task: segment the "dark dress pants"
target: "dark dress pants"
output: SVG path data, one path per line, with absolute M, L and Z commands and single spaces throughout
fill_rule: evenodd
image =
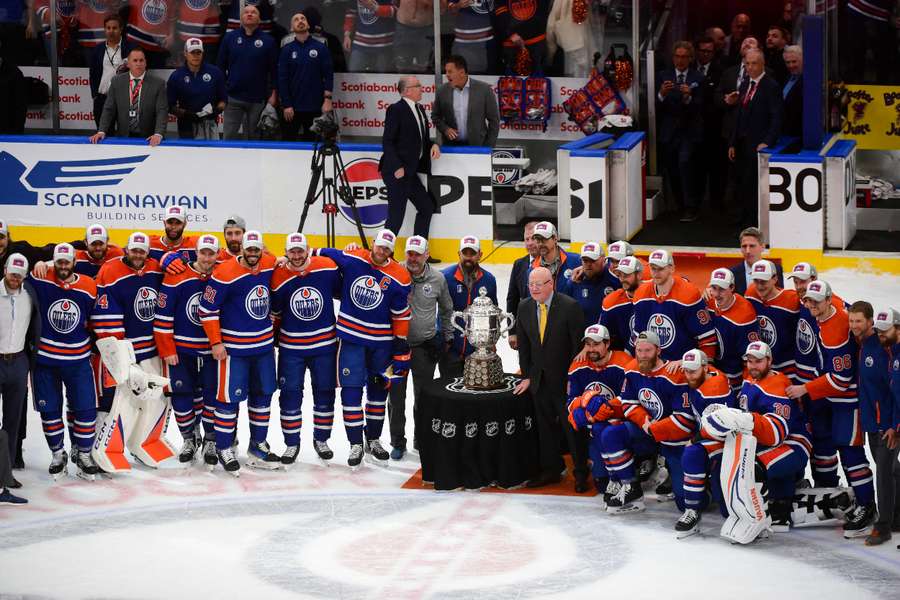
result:
M 399 237 L 406 210 L 407 201 L 411 201 L 417 212 L 414 224 L 414 234 L 428 239 L 431 218 L 434 211 L 434 206 L 432 198 L 416 173 L 405 172 L 403 178 L 396 179 L 393 172 L 388 173 L 382 173 L 388 195 L 388 218 L 384 226 Z
M 549 475 L 560 474 L 566 468 L 560 453 L 563 441 L 568 448 L 572 457 L 575 477 L 587 476 L 588 439 L 583 432 L 576 432 L 568 422 L 565 388 L 554 389 L 542 380 L 537 389 L 531 388 L 535 411 L 539 443 L 539 452 L 541 473 Z

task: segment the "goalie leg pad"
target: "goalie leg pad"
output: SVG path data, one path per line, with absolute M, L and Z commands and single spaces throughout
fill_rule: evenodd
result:
M 834 520 L 843 521 L 846 513 L 853 507 L 853 492 L 847 488 L 807 488 L 798 491 L 794 494 L 792 505 L 792 519 L 795 526 L 802 526 L 819 525 L 824 523 L 833 524 Z
M 145 391 L 137 401 L 139 406 L 138 414 L 130 431 L 126 430 L 126 446 L 133 455 L 147 466 L 156 467 L 162 462 L 174 456 L 174 450 L 165 438 L 165 433 L 171 408 L 169 401 L 163 394 L 163 387 L 158 387 L 154 389 Z M 159 376 L 162 372 L 161 360 L 157 357 L 141 361 L 140 368 L 150 376 Z
M 730 432 L 726 436 L 722 457 L 721 474 L 721 484 L 724 501 L 728 507 L 729 517 L 723 525 L 720 534 L 724 537 L 740 544 L 748 544 L 764 532 L 770 529 L 771 519 L 768 515 L 766 498 L 761 494 L 761 486 L 755 480 L 756 439 L 751 435 L 739 432 Z
M 137 409 L 131 399 L 133 394 L 124 387 L 117 389 L 108 414 L 98 410 L 97 421 L 98 425 L 92 452 L 92 457 L 100 469 L 107 473 L 129 471 L 131 466 L 125 455 L 125 442 L 127 428 L 132 426 L 137 417 Z

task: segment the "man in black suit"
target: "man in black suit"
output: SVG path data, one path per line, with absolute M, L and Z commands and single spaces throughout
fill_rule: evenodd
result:
M 761 259 L 765 248 L 765 240 L 763 232 L 756 227 L 749 227 L 742 230 L 739 236 L 740 248 L 743 260 L 739 263 L 728 268 L 734 276 L 735 293 L 745 296 L 747 288 L 752 281 L 750 276 L 752 265 Z M 775 263 L 779 287 L 784 288 L 782 267 L 780 263 Z
M 703 37 L 696 42 L 696 59 L 693 68 L 704 77 L 699 93 L 702 100 L 701 110 L 703 125 L 703 132 L 696 165 L 698 194 L 701 200 L 707 188 L 711 207 L 719 206 L 723 202 L 724 186 L 724 173 L 721 167 L 727 148 L 721 137 L 722 119 L 722 110 L 714 101 L 715 93 L 722 76 L 722 65 L 716 57 L 715 42 L 711 37 Z
M 766 65 L 774 72 L 775 78 L 782 87 L 786 82 L 788 78 L 788 72 L 783 55 L 789 40 L 789 34 L 786 29 L 778 25 L 771 25 L 768 30 L 765 45 L 766 45 L 765 56 Z
M 584 327 L 583 316 L 577 301 L 563 294 L 554 292 L 553 277 L 549 269 L 538 267 L 531 271 L 528 282 L 530 297 L 519 303 L 515 329 L 518 342 L 519 363 L 523 379 L 515 388 L 515 395 L 530 393 L 534 403 L 538 434 L 541 475 L 528 483 L 528 487 L 540 487 L 559 482 L 565 465 L 560 455 L 560 435 L 565 438 L 573 459 L 576 493 L 587 492 L 587 439 L 575 435 L 567 420 L 566 389 L 568 368 L 574 356 L 579 352 Z
M 802 48 L 796 44 L 785 48 L 783 56 L 788 72 L 788 78 L 783 88 L 782 93 L 784 101 L 784 121 L 783 130 L 785 135 L 796 137 L 802 137 L 803 105 L 803 55 Z
M 411 201 L 417 210 L 414 226 L 414 234 L 428 239 L 430 222 L 434 209 L 433 201 L 427 189 L 427 178 L 431 171 L 431 161 L 440 158 L 440 147 L 430 141 L 430 127 L 424 109 L 419 103 L 422 97 L 422 86 L 417 77 L 409 76 L 400 79 L 397 86 L 402 99 L 388 107 L 382 141 L 383 153 L 379 162 L 379 170 L 386 185 L 388 196 L 388 216 L 385 227 L 399 236 L 404 218 L 407 200 Z
M 658 86 L 656 98 L 659 115 L 659 139 L 668 180 L 679 211 L 682 211 L 681 222 L 694 222 L 699 216 L 699 196 L 696 184 L 694 162 L 702 136 L 702 88 L 703 76 L 690 67 L 694 54 L 692 43 L 685 41 L 679 41 L 674 44 L 672 60 L 675 68 L 661 71 L 657 76 Z
M 746 52 L 744 63 L 748 81 L 741 87 L 735 126 L 728 151 L 729 159 L 734 162 L 736 169 L 736 181 L 741 217 L 744 224 L 755 225 L 758 218 L 758 184 L 757 153 L 764 148 L 775 145 L 781 133 L 783 117 L 783 102 L 781 89 L 776 80 L 766 74 L 763 53 L 757 49 L 751 49 Z
M 539 257 L 540 253 L 539 246 L 533 238 L 534 227 L 539 221 L 532 220 L 525 223 L 524 230 L 524 243 L 527 254 L 514 261 L 510 278 L 506 300 L 506 311 L 511 314 L 516 314 L 520 301 L 528 296 L 528 279 L 529 269 L 535 258 Z M 517 339 L 515 334 L 511 333 L 508 337 L 509 345 L 513 350 L 517 350 Z
M 110 14 L 105 17 L 104 22 L 105 43 L 96 45 L 90 52 L 89 65 L 89 80 L 93 103 L 93 111 L 95 123 L 99 129 L 101 116 L 111 82 L 113 77 L 125 68 L 126 59 L 130 45 L 122 38 L 123 26 L 123 19 L 117 14 Z

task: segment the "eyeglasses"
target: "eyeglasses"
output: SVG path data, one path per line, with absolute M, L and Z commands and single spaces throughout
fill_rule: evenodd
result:
M 539 289 L 543 287 L 545 285 L 552 282 L 549 280 L 545 280 L 547 281 L 539 282 L 529 282 L 527 286 L 531 289 Z

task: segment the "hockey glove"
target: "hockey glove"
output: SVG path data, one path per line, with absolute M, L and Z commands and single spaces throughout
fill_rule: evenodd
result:
M 588 414 L 593 415 L 597 413 L 605 400 L 604 396 L 595 390 L 592 390 L 582 396 L 583 400 L 583 406 Z
M 406 377 L 410 369 L 411 353 L 409 345 L 405 339 L 400 338 L 396 338 L 393 343 L 393 356 L 391 366 L 392 373 L 391 377 L 395 381 L 401 380 Z
M 579 407 L 572 410 L 570 414 L 570 422 L 574 429 L 578 430 L 588 427 L 588 422 L 584 407 Z
M 186 270 L 187 265 L 179 252 L 168 252 L 161 258 L 161 267 L 167 274 L 174 275 L 180 274 Z

